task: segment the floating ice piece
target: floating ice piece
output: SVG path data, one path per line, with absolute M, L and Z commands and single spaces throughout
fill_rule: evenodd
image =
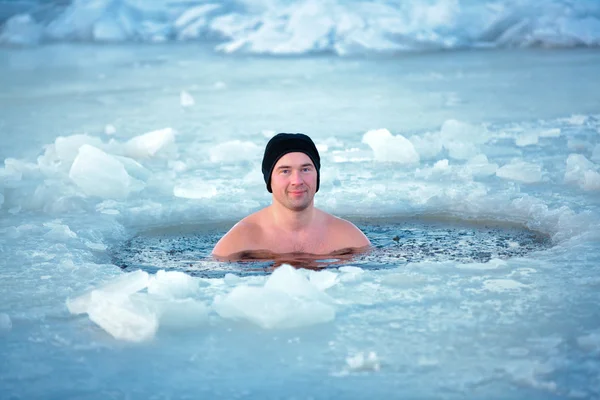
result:
M 78 314 L 87 313 L 91 303 L 91 296 L 93 292 L 98 291 L 105 293 L 108 296 L 114 296 L 120 298 L 125 298 L 132 294 L 137 292 L 147 287 L 149 280 L 149 276 L 147 272 L 140 270 L 129 272 L 130 273 L 125 273 L 97 289 L 91 291 L 73 299 L 67 299 L 67 307 L 72 314 Z
M 9 316 L 10 315 L 8 315 L 4 313 L 0 313 L 0 333 L 3 332 L 10 331 L 12 328 L 12 322 Z
M 46 158 L 51 157 L 53 152 L 63 168 L 69 169 L 77 156 L 79 151 L 82 146 L 87 145 L 102 149 L 104 145 L 101 139 L 85 134 L 76 134 L 78 135 L 64 136 L 60 136 L 56 138 L 53 146 L 50 146 L 46 153 Z M 42 161 L 38 159 L 38 163 L 52 160 L 44 160 L 42 157 Z
M 288 265 L 282 265 L 273 272 L 263 287 L 245 286 L 238 286 L 225 296 L 215 298 L 213 308 L 222 318 L 241 319 L 247 320 L 266 329 L 283 329 L 316 324 L 330 321 L 335 318 L 335 311 L 328 296 L 309 283 L 304 273 Z
M 107 332 L 117 339 L 135 342 L 139 342 L 147 340 L 153 337 L 158 328 L 158 318 L 155 312 L 149 308 L 145 302 L 133 300 L 129 298 L 121 298 L 102 291 L 92 291 L 90 299 L 90 305 L 87 312 L 91 321 L 98 325 Z
M 121 156 L 115 155 L 111 155 L 116 159 L 123 164 L 123 166 L 127 172 L 130 176 L 141 181 L 146 181 L 151 178 L 152 172 L 147 169 L 142 165 L 133 159 L 128 157 Z
M 277 291 L 301 298 L 314 299 L 326 302 L 330 301 L 330 298 L 324 294 L 308 280 L 304 270 L 298 270 L 291 266 L 286 264 L 284 264 L 273 272 L 265 284 L 263 288 L 274 291 Z
M 393 136 L 387 129 L 379 129 L 377 130 L 370 130 L 363 135 L 362 142 L 370 146 L 374 153 L 375 161 L 388 162 L 396 162 L 402 164 L 414 164 L 419 162 L 420 158 L 412 143 L 402 135 Z
M 444 147 L 448 143 L 458 141 L 456 142 L 482 144 L 486 142 L 488 138 L 488 130 L 483 126 L 472 125 L 467 123 L 452 119 L 448 119 L 441 125 L 440 134 L 444 142 Z
M 114 135 L 116 132 L 116 128 L 115 126 L 111 124 L 107 124 L 105 127 L 104 131 L 106 135 Z
M 580 154 L 570 154 L 567 159 L 566 164 L 566 169 L 564 178 L 565 182 L 573 182 L 578 184 L 582 189 L 590 191 L 593 190 L 600 190 L 600 173 L 596 172 L 598 167 L 584 156 Z
M 364 270 L 358 267 L 350 266 L 343 266 L 345 267 L 340 267 L 339 270 L 342 274 L 338 277 L 341 282 L 350 282 L 354 281 L 359 280 L 362 275 L 364 274 Z
M 553 128 L 545 130 L 539 132 L 539 137 L 543 137 L 552 138 L 559 137 L 561 134 L 561 129 L 559 128 Z
M 193 97 L 189 92 L 185 91 L 181 91 L 180 96 L 180 103 L 182 107 L 190 107 L 194 105 L 195 101 Z
M 191 199 L 202 199 L 211 198 L 217 195 L 218 192 L 216 187 L 212 184 L 203 181 L 201 180 L 195 179 L 193 180 L 188 180 L 178 183 L 173 189 L 173 193 L 175 197 Z
M 156 156 L 159 151 L 164 150 L 174 144 L 175 140 L 175 131 L 171 128 L 166 128 L 153 131 L 134 137 L 125 143 L 125 151 L 128 156 L 135 159 L 145 159 Z
M 182 329 L 191 328 L 203 325 L 207 323 L 210 310 L 208 306 L 201 302 L 191 298 L 184 299 L 173 299 L 158 301 L 148 300 L 153 309 L 158 317 L 160 328 Z
M 515 144 L 520 147 L 523 147 L 531 145 L 538 144 L 539 141 L 539 137 L 537 132 L 528 132 L 515 138 Z
M 378 358 L 376 353 L 371 351 L 367 354 L 360 352 L 352 356 L 347 357 L 346 361 L 348 368 L 352 371 L 379 371 L 381 367 L 379 358 Z
M 465 171 L 472 176 L 476 177 L 489 176 L 496 174 L 498 169 L 498 165 L 494 163 L 489 163 L 487 156 L 484 154 L 480 154 L 468 160 L 464 167 Z
M 541 166 L 535 164 L 522 161 L 514 161 L 501 167 L 496 172 L 497 176 L 504 179 L 513 180 L 525 183 L 534 183 L 542 181 L 542 173 Z
M 19 14 L 14 16 L 13 16 L 5 22 L 1 33 L 0 34 L 0 43 L 6 43 L 6 44 L 22 46 L 34 45 L 38 43 L 42 37 L 43 29 L 41 25 L 35 22 L 33 18 L 28 14 Z
M 242 161 L 252 160 L 260 157 L 261 148 L 255 144 L 251 142 L 236 140 L 232 141 L 221 143 L 210 149 L 210 162 L 236 163 Z
M 566 121 L 572 125 L 580 126 L 584 124 L 587 120 L 589 118 L 585 115 L 577 114 L 575 114 L 570 117 L 565 119 L 565 123 Z
M 160 270 L 149 280 L 148 287 L 148 293 L 158 296 L 167 298 L 180 299 L 195 295 L 198 291 L 198 281 L 192 277 L 180 271 L 168 271 Z
M 48 223 L 43 223 L 44 227 L 50 228 L 50 232 L 49 230 L 44 236 L 44 237 L 62 241 L 78 237 L 77 234 L 70 229 L 68 225 L 65 225 L 58 222 L 50 222 Z
M 325 270 L 320 271 L 310 271 L 309 276 L 310 283 L 317 288 L 322 291 L 323 291 L 337 284 L 338 280 L 338 274 Z
M 144 186 L 143 182 L 136 180 L 129 175 L 121 162 L 114 157 L 95 147 L 88 145 L 83 145 L 73 163 L 69 172 L 69 177 L 86 195 L 104 198 L 123 199 L 127 197 L 130 192 L 142 190 Z

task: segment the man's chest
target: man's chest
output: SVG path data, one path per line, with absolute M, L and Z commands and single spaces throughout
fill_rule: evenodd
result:
M 327 254 L 335 250 L 328 245 L 327 236 L 326 232 L 319 230 L 313 230 L 299 233 L 295 232 L 285 232 L 274 230 L 265 235 L 266 247 L 270 250 L 277 253 L 293 253 L 298 252 L 314 254 Z

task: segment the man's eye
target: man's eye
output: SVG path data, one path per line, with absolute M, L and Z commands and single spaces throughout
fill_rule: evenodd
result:
M 303 167 L 303 172 L 307 172 L 311 171 L 311 168 L 307 167 L 305 167 L 304 169 Z

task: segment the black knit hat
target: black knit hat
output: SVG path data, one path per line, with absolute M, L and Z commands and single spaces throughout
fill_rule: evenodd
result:
M 268 191 L 272 193 L 271 184 L 271 175 L 275 165 L 279 159 L 287 153 L 296 152 L 301 152 L 307 155 L 313 163 L 317 172 L 317 180 L 316 191 L 319 191 L 320 177 L 320 157 L 317 149 L 314 143 L 309 136 L 299 133 L 294 134 L 290 133 L 279 133 L 270 139 L 265 149 L 262 165 L 262 171 Z

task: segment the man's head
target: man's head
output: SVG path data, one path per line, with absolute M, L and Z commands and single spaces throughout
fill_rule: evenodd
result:
M 274 168 L 278 161 L 285 155 L 289 153 L 299 152 L 307 155 L 313 163 L 317 173 L 316 190 L 318 192 L 320 181 L 320 157 L 317 148 L 309 136 L 303 134 L 279 133 L 272 138 L 266 146 L 262 163 L 262 171 L 268 191 L 272 193 L 271 180 Z

